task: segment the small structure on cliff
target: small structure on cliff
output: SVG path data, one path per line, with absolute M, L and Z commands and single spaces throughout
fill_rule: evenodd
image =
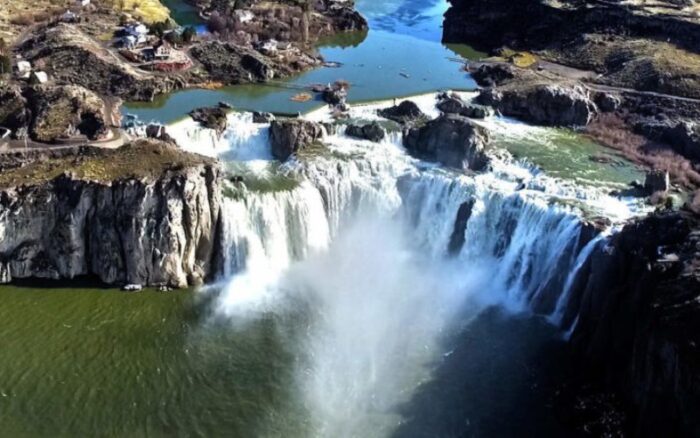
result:
M 32 85 L 37 85 L 44 84 L 48 82 L 48 76 L 46 72 L 42 71 L 35 71 L 33 72 L 32 72 L 29 78 L 29 83 Z

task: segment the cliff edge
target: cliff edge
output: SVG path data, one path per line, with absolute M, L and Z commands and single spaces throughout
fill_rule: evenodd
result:
M 155 141 L 139 141 L 115 150 L 84 147 L 0 155 L 0 281 L 5 282 L 23 278 L 70 279 L 80 276 L 93 276 L 110 285 L 132 284 L 154 286 L 181 287 L 199 284 L 211 274 L 215 251 L 215 240 L 220 211 L 220 169 L 216 161 L 182 152 L 172 145 Z

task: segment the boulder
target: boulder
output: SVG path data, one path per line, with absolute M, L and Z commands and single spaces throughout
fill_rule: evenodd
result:
M 270 123 L 275 120 L 275 116 L 273 114 L 266 112 L 259 112 L 255 111 L 257 112 L 253 112 L 253 123 L 263 124 Z
M 147 138 L 150 138 L 163 141 L 169 143 L 176 143 L 176 141 L 168 134 L 164 125 L 158 124 L 149 124 L 146 128 L 145 132 Z
M 440 111 L 444 113 L 455 114 L 460 114 L 465 106 L 465 102 L 460 98 L 456 96 L 441 95 L 438 102 L 437 107 Z
M 323 91 L 321 96 L 324 102 L 333 105 L 337 105 L 345 103 L 347 96 L 347 92 L 344 88 L 330 87 L 326 87 Z
M 515 78 L 516 74 L 514 67 L 509 64 L 501 63 L 484 63 L 473 69 L 470 69 L 471 76 L 479 85 L 488 87 L 497 86 L 514 78 Z
M 418 128 L 411 128 L 404 132 L 403 142 L 408 152 L 419 158 L 436 161 L 448 166 L 460 169 L 483 170 L 488 164 L 488 158 L 485 152 L 485 148 L 489 141 L 489 137 L 487 131 L 462 115 L 446 114 Z
M 493 110 L 491 108 L 481 105 L 467 103 L 457 96 L 443 96 L 438 103 L 437 107 L 442 113 L 449 114 L 456 114 L 471 118 L 482 119 L 493 114 Z
M 374 122 L 364 125 L 349 125 L 346 127 L 345 134 L 351 137 L 359 138 L 368 140 L 374 142 L 379 142 L 385 138 L 386 134 L 385 130 L 381 126 L 378 122 Z
M 317 123 L 299 119 L 289 119 L 291 120 L 273 121 L 270 126 L 270 136 L 271 148 L 273 157 L 281 161 L 286 161 L 291 155 L 296 153 L 300 150 L 313 144 L 319 141 L 323 138 L 323 129 L 321 125 Z
M 7 128 L 13 131 L 28 125 L 30 120 L 30 115 L 26 108 L 26 99 L 23 97 L 21 88 L 13 84 L 0 85 L 0 126 Z
M 422 119 L 427 119 L 427 117 L 413 101 L 406 100 L 397 105 L 389 108 L 378 110 L 379 115 L 387 119 L 395 121 L 399 123 L 406 123 Z
M 98 95 L 82 87 L 76 86 L 61 86 L 44 85 L 31 88 L 29 92 L 29 104 L 33 117 L 29 131 L 30 136 L 34 139 L 41 142 L 54 142 L 60 139 L 67 139 L 82 134 L 90 140 L 98 140 L 104 137 L 108 132 L 108 127 L 105 119 L 104 102 Z
M 602 92 L 597 92 L 594 97 L 594 101 L 600 111 L 605 112 L 613 112 L 617 110 L 621 105 L 622 101 L 620 96 L 614 93 Z
M 597 112 L 597 108 L 590 98 L 587 88 L 580 83 L 556 82 L 554 83 L 529 83 L 521 84 L 515 83 L 494 89 L 488 89 L 481 92 L 477 99 L 479 103 L 491 106 L 495 108 L 505 115 L 515 117 L 536 124 L 547 126 L 564 126 L 569 127 L 586 126 Z
M 670 187 L 670 180 L 668 171 L 656 170 L 652 170 L 646 174 L 644 185 L 645 192 L 649 195 L 659 192 L 663 193 L 667 193 Z
M 215 130 L 216 132 L 221 133 L 225 131 L 228 125 L 227 113 L 225 109 L 221 107 L 202 107 L 194 110 L 189 113 L 190 117 L 194 120 L 200 123 L 200 125 L 206 128 Z

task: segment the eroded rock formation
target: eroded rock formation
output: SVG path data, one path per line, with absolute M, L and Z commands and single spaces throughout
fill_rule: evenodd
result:
M 281 161 L 285 161 L 292 155 L 303 149 L 312 145 L 322 139 L 324 134 L 323 127 L 317 123 L 299 119 L 290 119 L 288 120 L 272 121 L 270 127 L 270 138 L 272 155 L 277 159 Z
M 3 282 L 24 278 L 70 279 L 80 276 L 95 276 L 104 283 L 116 285 L 132 284 L 183 287 L 200 283 L 212 273 L 220 200 L 220 169 L 214 161 L 178 151 L 174 146 L 152 141 L 147 141 L 125 147 L 117 151 L 106 151 L 87 148 L 58 151 L 42 158 L 16 157 L 21 166 L 5 170 L 0 182 L 0 277 Z M 70 163 L 72 171 L 62 171 Z
M 581 371 L 620 393 L 631 410 L 630 429 L 635 436 L 697 436 L 700 432 L 700 422 L 696 414 L 700 409 L 700 228 L 697 218 L 685 213 L 662 213 L 635 221 L 627 226 L 606 246 L 601 246 L 577 275 L 564 322 L 568 326 L 578 319 L 571 341 L 575 354 L 580 357 Z
M 461 169 L 482 170 L 489 164 L 485 149 L 489 141 L 489 136 L 485 129 L 475 124 L 467 118 L 453 114 L 446 114 L 419 127 L 409 129 L 404 133 L 403 142 L 408 152 L 419 158 L 437 161 L 447 166 Z

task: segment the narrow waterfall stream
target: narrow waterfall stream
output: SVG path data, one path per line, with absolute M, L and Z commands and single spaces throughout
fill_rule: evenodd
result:
M 587 232 L 584 216 L 603 215 L 619 222 L 633 215 L 638 205 L 608 196 L 603 189 L 551 177 L 530 164 L 512 159 L 505 151 L 493 162 L 491 172 L 471 175 L 461 174 L 407 156 L 400 144 L 400 135 L 392 134 L 380 143 L 355 140 L 338 133 L 325 139 L 330 150 L 303 156 L 282 165 L 273 164 L 268 155 L 266 126 L 253 124 L 249 115 L 233 113 L 229 130 L 219 137 L 185 120 L 169 130 L 188 149 L 229 159 L 229 173 L 241 177 L 227 187 L 224 203 L 224 268 L 220 282 L 202 293 L 213 297 L 215 317 L 220 323 L 242 328 L 270 318 L 282 318 L 279 335 L 294 346 L 293 392 L 302 410 L 303 435 L 325 437 L 390 436 L 407 423 L 400 409 L 433 380 L 434 374 L 457 348 L 450 342 L 496 308 L 506 315 L 544 315 L 553 324 L 552 333 L 561 325 L 573 276 L 597 245 L 604 244 L 605 235 Z M 508 120 L 486 120 L 498 127 L 511 142 L 526 141 L 529 133 Z M 379 104 L 352 108 L 352 117 L 363 120 L 372 119 Z M 416 99 L 427 113 L 435 112 L 432 94 Z M 460 212 L 469 210 L 466 224 L 458 225 Z M 323 121 L 323 110 L 307 117 Z M 267 422 L 261 435 L 273 434 Z

